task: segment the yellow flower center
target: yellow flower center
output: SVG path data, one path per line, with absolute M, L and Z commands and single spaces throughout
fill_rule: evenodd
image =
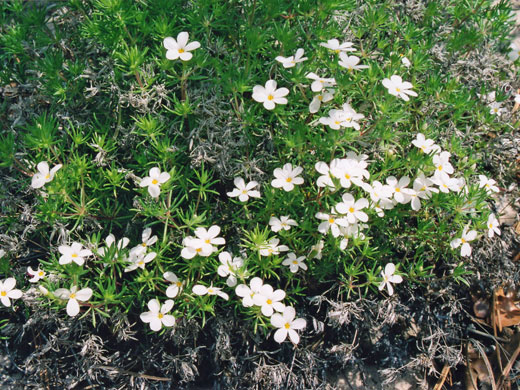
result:
M 339 121 L 335 121 L 335 124 L 338 125 L 341 123 Z
M 209 287 L 208 292 L 209 294 L 213 294 L 214 292 L 214 290 L 210 288 Z
M 442 165 L 439 165 L 438 168 L 439 171 L 442 171 L 443 168 Z
M 266 302 L 266 303 L 270 305 L 274 302 L 270 299 L 267 299 Z
M 175 283 L 178 288 L 179 286 L 179 289 L 182 285 L 182 282 L 179 281 Z
M 50 179 L 50 174 L 47 174 L 45 177 L 46 180 Z
M 41 278 L 42 277 L 45 275 L 44 271 L 39 271 L 38 274 Z
M 284 325 L 285 329 L 290 329 L 290 323 L 287 323 Z
M 485 184 L 485 187 L 488 188 L 491 186 L 489 184 Z
M 350 179 L 352 177 L 347 173 L 344 175 L 346 179 Z
M 396 88 L 396 92 L 401 92 L 400 88 Z
M 206 244 L 210 244 L 210 239 L 206 239 L 205 242 Z
M 242 194 L 247 194 L 247 190 L 242 190 Z
M 461 238 L 461 241 L 463 244 L 467 242 L 464 238 Z
M 144 242 L 140 245 L 142 245 L 142 247 L 146 247 L 147 245 L 148 244 Z
M 268 248 L 268 252 L 269 254 L 273 253 L 273 249 L 272 248 Z
M 488 225 L 490 230 L 491 229 L 493 228 L 493 224 L 491 223 Z
M 320 102 L 321 101 L 323 100 L 323 96 L 322 95 L 318 95 L 317 98 Z
M 292 179 L 293 178 L 290 177 L 286 178 L 286 182 L 290 183 L 291 181 L 292 183 Z
M 426 189 L 426 187 L 424 186 L 422 187 L 421 187 L 420 191 L 425 191 Z
M 396 187 L 398 188 L 395 188 L 395 192 L 400 192 L 400 188 Z
M 164 315 L 163 313 L 158 313 L 158 318 L 161 319 L 165 316 Z
M 76 298 L 76 294 L 74 293 L 72 293 L 69 295 L 69 299 L 75 299 Z
M 158 182 L 158 180 L 154 179 L 152 180 L 152 184 L 156 185 Z
M 268 95 L 267 99 L 270 101 L 274 99 L 275 98 L 271 95 Z
M 78 254 L 74 253 L 70 256 L 73 258 L 77 258 L 78 256 Z
M 145 264 L 142 260 L 138 262 L 139 267 L 140 266 Z
M 0 294 L 0 296 L 4 297 L 7 296 L 7 292 L 5 291 L 1 291 Z
M 182 48 L 180 48 L 179 50 L 178 48 L 178 53 L 182 53 L 181 54 L 185 52 L 186 51 Z
M 335 222 L 335 219 L 331 217 L 331 219 L 330 217 L 328 221 L 331 225 L 332 224 Z
M 195 249 L 197 253 L 199 253 L 203 250 L 201 248 L 197 248 Z
M 337 54 L 341 52 L 339 51 L 341 50 L 338 49 L 334 50 Z
M 298 265 L 298 261 L 294 260 L 293 261 L 292 263 L 296 265 L 297 263 Z
M 352 207 L 350 207 L 349 210 L 350 213 L 352 213 L 356 210 Z

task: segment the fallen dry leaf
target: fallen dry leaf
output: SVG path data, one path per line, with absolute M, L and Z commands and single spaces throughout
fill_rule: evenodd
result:
M 512 289 L 506 292 L 505 292 L 503 288 L 499 288 L 496 292 L 496 325 L 501 332 L 503 327 L 518 325 L 520 324 L 520 306 L 518 306 L 520 299 Z

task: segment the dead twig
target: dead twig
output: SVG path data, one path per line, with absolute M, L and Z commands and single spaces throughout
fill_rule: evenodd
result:
M 117 372 L 121 374 L 128 375 L 145 379 L 159 381 L 171 381 L 172 379 L 164 377 L 160 377 L 144 374 L 142 374 L 115 367 L 113 367 L 102 365 L 92 367 L 95 369 L 101 369 L 109 371 L 113 371 Z

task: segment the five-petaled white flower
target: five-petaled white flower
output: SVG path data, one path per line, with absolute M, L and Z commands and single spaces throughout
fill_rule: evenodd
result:
M 450 244 L 453 249 L 457 248 L 461 245 L 461 256 L 465 257 L 471 255 L 472 249 L 469 242 L 474 240 L 477 236 L 477 232 L 474 230 L 468 231 L 468 227 L 465 227 L 460 238 L 455 238 L 457 239 L 452 240 Z
M 315 215 L 316 218 L 323 221 L 319 224 L 318 229 L 319 233 L 326 234 L 330 230 L 334 238 L 340 236 L 340 231 L 339 226 L 347 226 L 349 223 L 346 218 L 337 215 L 337 213 L 333 207 L 330 214 L 323 213 L 318 211 Z
M 182 288 L 183 282 L 179 280 L 177 276 L 172 272 L 168 271 L 163 274 L 164 279 L 165 279 L 171 283 L 168 287 L 166 291 L 166 296 L 169 298 L 173 298 L 177 296 L 181 288 Z
M 507 111 L 506 109 L 502 107 L 502 103 L 498 102 L 493 102 L 488 105 L 488 106 L 490 109 L 490 114 L 493 115 L 501 116 L 501 114 Z
M 389 93 L 393 95 L 401 98 L 406 101 L 408 101 L 410 96 L 418 96 L 416 92 L 410 89 L 414 86 L 409 82 L 403 82 L 401 77 L 397 75 L 391 75 L 390 79 L 386 78 L 382 80 L 383 86 L 387 88 Z
M 259 182 L 253 181 L 246 184 L 243 178 L 237 176 L 234 181 L 235 188 L 230 192 L 226 192 L 229 197 L 238 197 L 240 202 L 244 202 L 248 201 L 250 197 L 260 198 L 262 196 L 258 190 L 253 190 L 253 188 L 257 186 Z
M 29 280 L 29 282 L 34 283 L 38 282 L 39 280 L 44 278 L 46 274 L 45 271 L 41 270 L 39 267 L 35 270 L 31 269 L 33 268 L 29 266 L 27 269 L 27 273 L 32 277 Z
M 516 61 L 520 56 L 520 47 L 518 44 L 514 43 L 513 42 L 510 46 L 511 51 L 508 54 L 509 59 L 512 61 Z
M 492 179 L 488 179 L 485 175 L 479 175 L 479 188 L 485 188 L 485 190 L 489 193 L 493 192 L 497 193 L 501 190 L 496 186 L 496 181 Z
M 230 287 L 235 287 L 237 284 L 237 272 L 244 264 L 244 260 L 240 257 L 236 257 L 232 258 L 231 254 L 227 251 L 223 251 L 218 256 L 221 263 L 216 272 L 222 277 L 227 277 L 226 284 Z
M 491 213 L 488 218 L 487 223 L 488 233 L 488 237 L 492 238 L 496 234 L 501 236 L 501 232 L 499 228 L 499 222 L 496 217 L 494 213 Z
M 334 89 L 327 89 L 316 95 L 314 96 L 310 104 L 309 105 L 309 112 L 312 113 L 317 113 L 320 108 L 322 103 L 325 103 L 332 100 L 334 96 Z
M 22 297 L 22 291 L 14 288 L 16 284 L 16 280 L 11 277 L 0 282 L 0 301 L 3 305 L 7 307 L 11 306 L 10 299 L 18 299 Z
M 144 269 L 147 263 L 151 262 L 157 256 L 157 252 L 151 252 L 147 254 L 141 251 L 130 252 L 130 257 L 126 260 L 130 263 L 124 270 L 124 272 L 130 272 L 136 270 L 137 268 Z
M 295 344 L 299 344 L 300 337 L 296 331 L 305 328 L 306 322 L 304 319 L 300 318 L 295 319 L 296 312 L 294 308 L 290 306 L 286 306 L 284 309 L 282 314 L 276 313 L 271 316 L 271 323 L 274 327 L 278 328 L 274 334 L 274 338 L 276 342 L 281 343 L 286 339 L 288 334 L 291 341 Z
M 161 172 L 158 167 L 154 167 L 149 170 L 149 176 L 145 177 L 140 181 L 139 186 L 143 187 L 147 186 L 149 194 L 154 198 L 158 197 L 160 193 L 160 185 L 166 183 L 170 178 L 170 174 L 167 172 Z
M 242 303 L 244 307 L 250 307 L 254 305 L 254 299 L 256 294 L 260 294 L 260 291 L 263 285 L 263 281 L 259 277 L 255 277 L 251 279 L 249 286 L 242 284 L 236 286 L 235 291 L 238 296 L 242 298 Z
M 194 232 L 197 238 L 203 241 L 205 245 L 211 246 L 212 253 L 218 250 L 214 245 L 224 245 L 226 241 L 224 238 L 218 236 L 220 233 L 221 228 L 217 225 L 212 225 L 209 229 L 203 228 L 205 227 L 200 227 L 196 228 Z
M 174 303 L 171 299 L 166 300 L 162 306 L 157 299 L 151 299 L 148 303 L 148 308 L 150 311 L 141 313 L 140 318 L 143 322 L 151 324 L 150 325 L 151 330 L 155 331 L 159 331 L 163 325 L 166 327 L 172 327 L 175 323 L 175 318 L 173 315 L 167 314 L 173 307 Z
M 314 92 L 318 92 L 322 90 L 324 88 L 330 87 L 336 85 L 336 82 L 334 78 L 323 78 L 319 77 L 316 73 L 311 72 L 306 75 L 306 77 L 311 79 L 314 80 L 311 84 L 311 90 Z
M 64 265 L 69 263 L 74 262 L 80 266 L 84 264 L 86 257 L 92 256 L 93 253 L 89 249 L 84 249 L 82 244 L 77 242 L 73 242 L 71 246 L 65 245 L 61 245 L 57 248 L 62 255 L 59 260 L 59 264 Z
M 339 52 L 340 61 L 337 63 L 341 66 L 345 68 L 350 72 L 352 72 L 355 70 L 359 70 L 368 68 L 368 65 L 358 65 L 360 61 L 360 58 L 356 56 L 347 56 L 349 55 L 343 52 Z
M 97 252 L 100 256 L 104 256 L 107 254 L 111 247 L 115 246 L 116 247 L 118 251 L 127 247 L 130 241 L 128 238 L 124 237 L 116 242 L 116 240 L 115 236 L 111 233 L 105 238 L 106 247 L 102 247 L 98 248 Z
M 277 232 L 281 230 L 290 230 L 291 226 L 298 226 L 298 223 L 294 220 L 289 218 L 289 216 L 281 216 L 280 218 L 273 216 L 269 219 L 269 224 L 273 232 Z
M 388 293 L 390 296 L 393 295 L 394 290 L 392 284 L 393 283 L 401 283 L 403 279 L 400 275 L 394 275 L 396 267 L 393 263 L 388 263 L 385 267 L 384 271 L 381 272 L 381 276 L 383 279 L 381 283 L 378 287 L 380 291 L 387 287 Z
M 436 168 L 434 175 L 445 174 L 451 175 L 454 171 L 453 167 L 449 161 L 451 155 L 452 154 L 447 151 L 442 151 L 441 153 L 437 154 L 434 155 L 432 161 Z
M 54 291 L 54 295 L 59 298 L 64 300 L 68 298 L 68 302 L 66 307 L 66 311 L 69 316 L 72 317 L 76 316 L 80 312 L 80 307 L 78 301 L 84 302 L 89 300 L 93 293 L 92 289 L 88 288 L 84 288 L 78 291 L 78 286 L 71 286 L 70 290 L 65 288 L 60 288 Z
M 440 153 L 441 151 L 439 146 L 435 144 L 434 140 L 425 138 L 424 134 L 420 133 L 418 133 L 416 137 L 416 139 L 412 140 L 412 144 L 417 147 L 423 152 L 427 154 L 431 152 Z
M 289 248 L 285 245 L 278 245 L 280 241 L 278 238 L 272 238 L 266 243 L 265 243 L 259 247 L 259 251 L 260 255 L 264 256 L 277 255 L 281 252 L 284 252 L 289 250 Z
M 210 244 L 206 244 L 203 240 L 190 236 L 184 238 L 182 243 L 184 247 L 181 251 L 181 257 L 187 259 L 191 259 L 197 255 L 201 256 L 206 257 L 210 256 L 214 251 L 215 247 Z
M 307 60 L 307 57 L 303 57 L 304 53 L 304 49 L 300 48 L 298 48 L 294 56 L 287 57 L 279 56 L 278 56 L 274 59 L 282 64 L 284 68 L 290 68 L 295 66 L 296 64 L 304 61 Z
M 408 68 L 412 65 L 411 64 L 410 60 L 406 57 L 403 56 L 401 59 L 402 64 L 406 67 Z
M 411 201 L 411 195 L 415 192 L 411 189 L 407 188 L 407 187 L 410 182 L 410 177 L 406 176 L 401 177 L 398 181 L 394 176 L 389 176 L 386 180 L 387 184 L 389 185 L 393 192 L 393 196 L 396 202 L 403 204 L 407 203 Z
M 264 284 L 260 289 L 258 294 L 255 294 L 253 298 L 254 304 L 261 307 L 262 314 L 268 317 L 272 316 L 275 310 L 281 312 L 284 310 L 285 306 L 281 301 L 285 298 L 286 294 L 283 290 L 280 289 L 274 290 L 272 286 L 268 284 Z
M 164 47 L 167 49 L 166 58 L 170 60 L 175 60 L 179 58 L 183 61 L 187 61 L 191 59 L 193 54 L 189 52 L 201 47 L 199 41 L 195 41 L 188 43 L 189 36 L 189 32 L 181 32 L 177 35 L 177 39 L 170 37 L 165 38 L 163 42 Z
M 345 193 L 342 197 L 342 202 L 338 203 L 335 207 L 336 211 L 341 214 L 345 214 L 345 217 L 349 224 L 353 224 L 358 221 L 367 222 L 368 220 L 368 215 L 362 210 L 368 207 L 370 202 L 365 198 L 361 198 L 357 200 L 349 193 Z
M 58 164 L 49 170 L 49 166 L 46 161 L 42 161 L 37 164 L 37 168 L 38 172 L 33 175 L 31 183 L 31 187 L 37 189 L 42 187 L 48 182 L 52 181 L 56 173 L 62 166 L 62 164 Z
M 289 253 L 288 253 L 286 258 L 282 263 L 282 265 L 289 266 L 289 268 L 292 273 L 296 273 L 301 267 L 302 270 L 306 270 L 308 269 L 307 265 L 302 262 L 305 260 L 305 256 L 303 256 L 297 257 L 295 253 L 291 252 Z
M 274 109 L 276 104 L 287 104 L 288 100 L 284 97 L 290 92 L 287 88 L 281 88 L 277 89 L 277 84 L 275 80 L 269 80 L 265 83 L 265 87 L 260 85 L 256 85 L 253 90 L 252 98 L 258 102 L 263 103 L 264 108 L 270 110 Z
M 282 188 L 286 191 L 291 191 L 294 189 L 294 185 L 302 185 L 305 180 L 297 175 L 303 172 L 303 168 L 297 166 L 293 167 L 291 163 L 287 163 L 281 168 L 276 168 L 273 173 L 276 178 L 272 180 L 271 185 L 276 188 Z
M 350 52 L 355 51 L 355 49 L 352 42 L 346 42 L 340 43 L 338 39 L 331 39 L 326 42 L 327 43 L 324 42 L 320 43 L 320 46 L 327 48 L 337 53 L 344 52 Z
M 216 295 L 226 300 L 230 299 L 229 298 L 228 294 L 224 292 L 221 291 L 221 288 L 214 287 L 211 285 L 208 287 L 198 284 L 194 286 L 193 286 L 192 290 L 195 294 L 200 296 L 207 295 Z

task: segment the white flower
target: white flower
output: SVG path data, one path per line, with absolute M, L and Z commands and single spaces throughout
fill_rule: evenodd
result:
M 279 218 L 272 216 L 269 221 L 269 226 L 270 224 L 272 232 L 277 232 L 283 229 L 284 230 L 290 230 L 291 226 L 298 226 L 298 223 L 294 220 L 289 218 L 289 216 L 282 216 Z
M 296 331 L 305 328 L 306 324 L 306 320 L 299 318 L 295 319 L 296 312 L 294 308 L 290 306 L 286 306 L 282 314 L 276 313 L 271 316 L 271 324 L 278 329 L 274 334 L 274 338 L 276 342 L 281 343 L 286 339 L 288 334 L 291 341 L 295 344 L 299 344 L 300 337 Z
M 203 228 L 205 227 L 200 227 L 196 228 L 194 232 L 198 239 L 202 240 L 206 245 L 210 245 L 213 253 L 218 249 L 213 245 L 224 245 L 226 241 L 223 237 L 218 237 L 221 229 L 218 225 L 212 225 L 209 229 Z
M 59 298 L 64 300 L 68 298 L 68 302 L 66 307 L 66 311 L 69 316 L 72 317 L 76 316 L 80 312 L 80 307 L 78 301 L 84 302 L 89 300 L 94 292 L 89 288 L 85 288 L 78 291 L 78 286 L 71 286 L 70 290 L 65 288 L 60 288 L 54 291 L 54 295 Z
M 491 213 L 488 218 L 487 223 L 488 233 L 488 237 L 490 238 L 494 237 L 495 233 L 498 235 L 501 235 L 501 232 L 499 228 L 499 222 L 494 214 L 495 213 Z
M 495 101 L 496 99 L 496 91 L 493 91 L 487 94 L 478 94 L 477 92 L 477 95 L 483 102 L 490 103 Z
M 444 173 L 438 173 L 438 170 L 435 175 L 429 179 L 438 186 L 440 191 L 444 193 L 449 193 L 450 191 L 454 192 L 458 192 L 461 188 L 460 184 L 461 184 L 457 178 L 451 178 L 448 174 Z
M 129 257 L 127 261 L 131 264 L 125 268 L 123 272 L 130 272 L 135 270 L 138 268 L 144 269 L 146 264 L 152 261 L 158 254 L 154 252 L 151 252 L 145 255 L 145 253 L 140 251 L 141 252 L 131 252 Z
M 344 103 L 342 107 L 345 114 L 345 116 L 344 121 L 340 124 L 344 127 L 348 128 L 352 128 L 352 127 L 356 130 L 360 130 L 360 126 L 357 121 L 364 118 L 364 115 L 362 114 L 357 113 L 348 103 Z
M 340 61 L 337 63 L 341 66 L 345 68 L 350 72 L 352 72 L 355 70 L 359 70 L 364 69 L 369 67 L 366 65 L 358 65 L 360 61 L 360 58 L 356 56 L 347 56 L 349 55 L 343 52 L 339 52 Z
M 141 243 L 132 249 L 131 252 L 140 252 L 145 253 L 147 250 L 147 248 L 156 243 L 158 239 L 159 238 L 155 235 L 152 236 L 152 232 L 151 228 L 145 228 L 142 233 Z
M 31 277 L 29 280 L 29 282 L 34 283 L 38 282 L 39 280 L 44 278 L 46 274 L 45 271 L 41 270 L 38 266 L 37 270 L 33 270 L 30 266 L 27 268 L 27 272 Z
M 184 247 L 181 251 L 181 257 L 186 259 L 190 259 L 197 255 L 201 256 L 206 257 L 210 256 L 214 251 L 215 247 L 210 244 L 206 244 L 203 240 L 190 236 L 184 238 L 182 243 Z
M 328 187 L 334 190 L 335 186 L 330 175 L 330 169 L 328 165 L 324 162 L 320 161 L 315 164 L 315 170 L 322 174 L 322 176 L 321 176 L 317 179 L 316 184 L 319 187 Z
M 311 258 L 315 258 L 319 260 L 322 258 L 322 251 L 324 247 L 324 242 L 325 241 L 321 240 L 316 243 L 316 244 L 312 246 L 310 252 L 309 251 L 309 256 L 313 255 L 312 256 Z
M 474 230 L 468 231 L 468 227 L 465 227 L 460 238 L 453 239 L 450 244 L 453 249 L 457 248 L 461 245 L 461 256 L 465 257 L 471 255 L 472 249 L 469 242 L 474 240 L 477 236 L 477 232 Z
M 222 277 L 226 277 L 228 278 L 226 282 L 229 287 L 235 287 L 237 283 L 237 276 L 236 272 L 244 265 L 244 260 L 240 257 L 236 257 L 232 258 L 230 253 L 226 251 L 222 251 L 218 256 L 221 263 L 216 272 Z
M 43 187 L 47 183 L 53 180 L 55 174 L 62 166 L 62 164 L 58 164 L 49 170 L 49 166 L 46 161 L 42 161 L 37 164 L 37 168 L 38 172 L 33 175 L 31 183 L 31 186 L 36 189 Z
M 323 234 L 327 234 L 330 228 L 333 237 L 337 237 L 340 235 L 340 231 L 339 226 L 347 226 L 349 223 L 345 217 L 338 216 L 336 211 L 332 207 L 331 214 L 328 214 L 320 212 L 316 213 L 315 217 L 322 221 L 318 227 L 318 231 Z
M 352 47 L 354 43 L 350 42 L 344 42 L 340 44 L 339 40 L 337 39 L 331 39 L 324 43 L 325 42 L 320 43 L 320 46 L 327 48 L 337 53 L 344 52 L 351 52 L 356 50 Z
M 435 142 L 431 139 L 426 139 L 424 135 L 422 133 L 418 133 L 415 140 L 412 141 L 412 144 L 417 147 L 423 152 L 427 154 L 431 152 L 440 153 L 440 147 L 434 143 Z
M 167 49 L 166 58 L 170 60 L 175 60 L 179 58 L 183 61 L 188 61 L 192 58 L 193 54 L 190 52 L 200 47 L 200 43 L 197 41 L 195 41 L 188 43 L 189 36 L 189 32 L 181 32 L 177 35 L 177 39 L 170 37 L 165 38 L 163 42 L 164 47 Z
M 105 256 L 105 255 L 109 250 L 116 242 L 115 236 L 111 233 L 105 238 L 106 247 L 104 247 L 98 248 L 97 253 L 101 256 Z M 127 247 L 130 241 L 128 238 L 124 237 L 122 239 L 118 240 L 116 245 L 115 245 L 118 251 Z
M 177 296 L 183 284 L 173 272 L 168 271 L 163 274 L 164 279 L 165 279 L 171 283 L 171 285 L 167 288 L 166 292 L 166 296 L 169 298 L 173 298 Z
M 16 280 L 11 277 L 0 282 L 0 300 L 4 306 L 8 307 L 11 306 L 10 299 L 18 299 L 22 297 L 22 291 L 14 288 L 16 284 Z
M 382 183 L 376 180 L 370 185 L 366 183 L 361 187 L 369 193 L 374 206 L 381 209 L 389 209 L 393 208 L 393 203 L 391 199 L 394 193 L 394 187 Z
M 150 311 L 141 313 L 140 318 L 144 323 L 149 323 L 151 330 L 155 331 L 159 331 L 163 325 L 166 327 L 172 327 L 175 323 L 175 317 L 167 313 L 173 308 L 174 302 L 170 299 L 166 300 L 162 306 L 157 299 L 151 299 L 148 303 L 148 308 Z
M 383 85 L 387 88 L 389 93 L 393 95 L 401 98 L 406 101 L 408 101 L 410 96 L 418 96 L 416 92 L 410 89 L 414 86 L 409 82 L 403 82 L 401 77 L 397 75 L 391 75 L 390 79 L 386 78 L 382 81 Z
M 59 260 L 59 264 L 64 265 L 69 263 L 74 262 L 80 266 L 84 264 L 86 257 L 92 256 L 93 253 L 87 249 L 83 249 L 83 245 L 77 242 L 73 242 L 71 246 L 65 245 L 61 245 L 57 248 L 62 255 Z
M 308 269 L 307 265 L 302 262 L 305 260 L 305 256 L 296 257 L 296 253 L 291 252 L 289 253 L 288 253 L 286 258 L 282 263 L 282 265 L 289 266 L 289 268 L 292 273 L 296 273 L 301 267 L 302 270 L 306 270 Z
M 409 68 L 411 65 L 411 63 L 408 58 L 403 56 L 401 60 L 402 63 L 405 67 Z
M 277 238 L 272 238 L 266 243 L 264 243 L 261 247 L 260 245 L 259 251 L 260 255 L 264 256 L 277 255 L 281 252 L 287 251 L 290 249 L 285 245 L 278 245 L 280 240 Z
M 438 189 L 431 186 L 435 183 L 433 181 L 425 177 L 422 172 L 414 181 L 413 188 L 414 194 L 411 195 L 412 197 L 411 205 L 412 209 L 416 211 L 420 209 L 421 205 L 420 199 L 430 199 L 432 192 L 438 193 Z
M 216 295 L 226 300 L 230 299 L 227 293 L 221 291 L 221 288 L 214 287 L 211 285 L 208 287 L 198 284 L 193 287 L 192 291 L 197 295 L 201 296 L 206 295 Z
M 285 305 L 279 301 L 285 298 L 286 294 L 282 289 L 273 290 L 272 286 L 268 284 L 264 284 L 260 289 L 258 294 L 255 294 L 253 298 L 255 305 L 261 306 L 261 310 L 262 314 L 268 317 L 272 316 L 275 310 L 281 313 L 284 309 Z
M 489 111 L 491 115 L 495 115 L 499 116 L 503 113 L 507 111 L 506 109 L 502 107 L 501 103 L 497 102 L 493 102 L 489 104 L 490 111 Z
M 339 130 L 344 124 L 346 118 L 346 114 L 343 110 L 333 109 L 328 112 L 329 117 L 322 117 L 318 119 L 321 124 L 329 126 L 331 129 L 335 130 Z
M 485 188 L 488 193 L 492 193 L 493 192 L 497 193 L 501 190 L 496 186 L 496 181 L 492 179 L 488 179 L 485 175 L 479 175 L 479 188 Z
M 304 61 L 307 60 L 307 57 L 303 57 L 304 53 L 304 49 L 300 48 L 298 48 L 294 56 L 287 57 L 279 56 L 278 56 L 274 59 L 282 64 L 284 68 L 290 68 L 295 66 L 296 64 Z
M 293 167 L 291 163 L 287 163 L 281 168 L 276 168 L 273 173 L 276 178 L 272 180 L 271 185 L 276 188 L 283 188 L 284 191 L 291 191 L 294 189 L 294 185 L 302 185 L 305 180 L 297 175 L 301 174 L 304 169 L 298 166 Z
M 331 161 L 330 168 L 330 173 L 340 181 L 340 185 L 344 188 L 350 188 L 352 184 L 359 186 L 363 186 L 363 178 L 369 178 L 370 176 L 369 172 L 365 169 L 367 165 L 365 161 L 358 161 L 352 158 L 346 158 L 344 159 L 335 159 Z
M 368 207 L 370 202 L 365 198 L 361 198 L 357 200 L 349 193 L 345 193 L 342 197 L 343 201 L 337 204 L 334 208 L 341 214 L 345 214 L 347 220 L 349 224 L 353 224 L 358 221 L 367 222 L 368 220 L 368 215 L 361 210 Z
M 320 108 L 322 103 L 325 103 L 332 100 L 334 96 L 334 89 L 327 89 L 322 92 L 314 96 L 310 104 L 309 105 L 309 112 L 312 113 L 317 113 Z
M 273 80 L 269 80 L 265 83 L 265 87 L 260 85 L 256 85 L 253 90 L 252 98 L 256 101 L 262 103 L 266 109 L 270 110 L 274 109 L 276 104 L 287 104 L 288 100 L 284 97 L 290 92 L 287 88 L 282 88 L 276 89 L 277 83 Z
M 5 250 L 0 249 L 0 258 L 4 257 L 6 253 Z
M 238 285 L 235 289 L 236 294 L 242 298 L 242 303 L 244 307 L 250 307 L 255 304 L 254 299 L 256 294 L 260 294 L 260 291 L 263 285 L 263 281 L 258 277 L 253 277 L 255 278 L 251 279 L 249 287 L 247 285 L 243 284 Z
M 514 101 L 516 104 L 520 104 L 520 94 L 515 94 L 514 97 Z
M 314 80 L 311 85 L 311 90 L 314 92 L 318 92 L 322 90 L 323 88 L 327 88 L 336 85 L 336 82 L 334 78 L 323 78 L 319 77 L 316 73 L 311 72 L 306 75 L 306 77 L 311 79 Z
M 235 188 L 230 192 L 226 192 L 229 197 L 238 197 L 240 202 L 244 202 L 248 201 L 250 197 L 260 198 L 260 192 L 252 189 L 257 186 L 259 182 L 253 181 L 246 184 L 243 178 L 237 176 L 234 181 Z
M 388 293 L 391 297 L 394 291 L 391 283 L 401 283 L 403 279 L 400 275 L 394 275 L 396 266 L 392 263 L 388 263 L 385 267 L 384 271 L 381 272 L 381 277 L 384 279 L 378 287 L 380 291 L 387 287 Z
M 410 182 L 410 178 L 408 176 L 404 176 L 399 179 L 399 181 L 393 176 L 391 176 L 386 179 L 387 184 L 389 185 L 393 192 L 393 196 L 396 202 L 403 204 L 405 204 L 411 201 L 411 195 L 415 193 L 412 189 L 406 188 Z
M 511 61 L 516 61 L 520 56 L 520 46 L 515 43 L 512 43 L 510 46 L 511 51 L 509 52 L 508 56 Z
M 347 248 L 349 238 L 354 238 L 365 239 L 365 235 L 361 231 L 369 226 L 367 224 L 363 224 L 355 223 L 345 227 L 341 226 L 340 228 L 340 232 L 343 237 L 342 241 L 340 243 L 340 249 L 343 250 Z
M 161 172 L 158 167 L 154 167 L 149 170 L 149 176 L 145 177 L 140 181 L 139 186 L 143 187 L 147 186 L 149 194 L 154 198 L 158 197 L 160 193 L 160 185 L 166 183 L 170 178 L 170 174 L 166 172 Z
M 454 172 L 454 168 L 453 167 L 449 161 L 451 155 L 448 151 L 444 151 L 440 153 L 433 156 L 433 164 L 434 164 L 436 168 L 435 175 L 438 175 L 444 173 L 449 175 L 453 173 Z

